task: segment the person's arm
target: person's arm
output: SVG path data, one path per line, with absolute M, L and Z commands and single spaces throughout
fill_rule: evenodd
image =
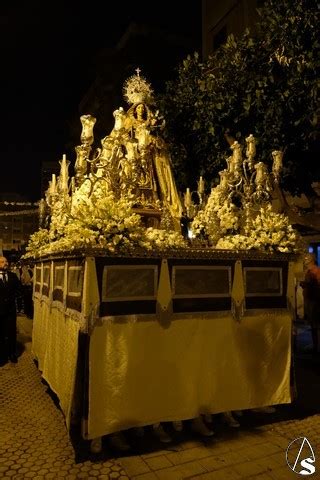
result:
M 311 271 L 309 270 L 307 270 L 305 274 L 304 280 L 301 283 L 300 281 L 300 285 L 303 287 L 301 288 L 306 288 L 314 281 L 314 277 Z
M 15 275 L 12 276 L 14 284 L 14 289 L 15 295 L 16 297 L 20 297 L 22 295 L 23 287 L 22 289 L 22 284 L 18 277 Z

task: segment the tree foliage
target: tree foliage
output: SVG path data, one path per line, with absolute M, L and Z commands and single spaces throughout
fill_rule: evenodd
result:
M 320 22 L 318 0 L 265 0 L 263 8 L 259 9 L 260 19 L 254 36 L 248 30 L 239 38 L 229 35 L 226 44 L 203 62 L 198 53 L 187 57 L 178 68 L 177 77 L 167 85 L 166 93 L 158 100 L 167 122 L 166 135 L 171 147 L 173 162 L 179 186 L 194 186 L 196 177 L 201 174 L 212 181 L 217 178 L 219 170 L 225 168 L 225 158 L 229 155 L 227 139 L 231 136 L 244 144 L 246 136 L 251 133 L 257 138 L 257 155 L 260 160 L 270 163 L 272 149 L 285 150 L 283 184 L 291 193 L 308 192 L 312 181 L 320 179 L 319 156 L 320 131 L 319 81 L 320 43 L 319 28 Z

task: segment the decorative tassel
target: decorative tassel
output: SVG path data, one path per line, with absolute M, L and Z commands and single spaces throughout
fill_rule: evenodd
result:
M 243 277 L 242 270 L 242 265 L 240 260 L 235 261 L 235 267 L 233 283 L 231 295 L 231 310 L 233 318 L 239 323 L 244 314 L 245 296 Z

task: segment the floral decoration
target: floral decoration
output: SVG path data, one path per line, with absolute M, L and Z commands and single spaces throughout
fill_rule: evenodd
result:
M 271 253 L 276 251 L 285 253 L 298 252 L 300 239 L 299 235 L 290 224 L 287 216 L 283 214 L 273 212 L 271 203 L 264 203 L 257 211 L 250 209 L 250 228 L 245 229 L 246 212 L 241 208 L 239 208 L 224 198 L 220 186 L 213 189 L 207 203 L 206 207 L 200 211 L 193 221 L 191 226 L 193 232 L 196 237 L 202 236 L 210 241 L 208 242 L 218 249 L 228 249 L 249 250 L 253 249 Z
M 91 248 L 100 248 L 112 253 L 130 252 L 135 249 L 156 250 L 164 250 L 168 248 L 178 248 L 186 245 L 182 235 L 176 232 L 144 227 L 140 215 L 134 212 L 132 201 L 127 198 L 115 198 L 112 192 L 103 191 L 101 186 L 97 187 L 89 197 L 87 185 L 75 193 L 72 200 L 72 205 L 58 201 L 54 206 L 49 230 L 41 229 L 31 236 L 25 257 L 37 257 L 61 252 L 69 252 Z

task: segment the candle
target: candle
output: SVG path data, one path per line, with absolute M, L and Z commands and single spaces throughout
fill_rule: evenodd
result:
M 204 181 L 202 176 L 201 175 L 198 183 L 198 192 L 199 194 L 203 194 L 204 192 L 205 187 L 204 185 Z
M 192 205 L 192 201 L 191 197 L 190 188 L 187 188 L 186 191 L 184 198 L 184 203 L 186 207 L 187 208 L 188 208 Z
M 68 170 L 69 162 L 67 162 L 66 154 L 63 154 L 62 160 L 59 162 L 61 166 L 60 171 L 60 179 L 59 184 L 60 182 L 60 189 L 61 187 L 63 191 L 66 192 L 68 191 Z
M 52 174 L 51 187 L 51 193 L 54 194 L 56 193 L 56 175 L 54 174 Z

